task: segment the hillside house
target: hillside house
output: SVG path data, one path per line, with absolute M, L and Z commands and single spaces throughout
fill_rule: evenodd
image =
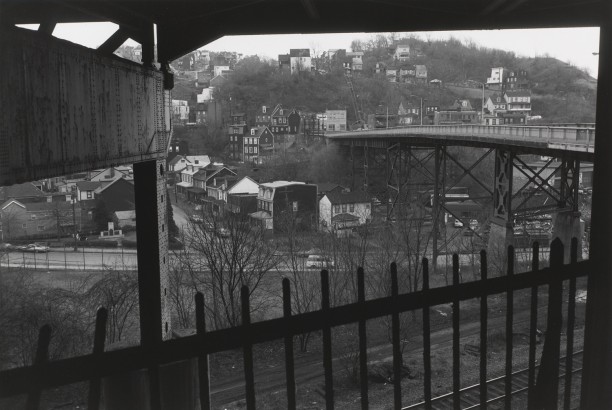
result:
M 268 126 L 259 126 L 257 127 L 252 127 L 247 135 L 243 139 L 243 161 L 256 164 L 260 164 L 263 162 L 263 158 L 274 151 L 275 137 Z
M 326 110 L 326 119 L 325 126 L 327 131 L 347 131 L 347 114 L 346 110 Z
M 290 66 L 291 74 L 296 74 L 300 72 L 310 72 L 312 69 L 312 64 L 310 54 L 310 49 L 290 49 L 289 58 L 290 56 Z
M 501 90 L 504 82 L 505 74 L 505 69 L 502 67 L 495 67 L 491 69 L 491 76 L 487 78 L 487 82 L 486 83 L 490 89 Z
M 188 199 L 192 201 L 202 201 L 208 195 L 208 185 L 214 182 L 214 178 L 218 178 L 231 176 L 235 176 L 236 172 L 222 164 L 217 164 L 215 163 L 199 169 L 193 176 L 193 186 L 187 189 Z
M 526 115 L 531 115 L 531 94 L 530 90 L 506 90 L 504 93 L 504 97 L 507 103 L 507 111 L 513 113 L 520 113 Z
M 316 228 L 316 216 L 318 208 L 317 203 L 317 186 L 312 184 L 307 184 L 303 182 L 289 181 L 277 181 L 273 182 L 260 184 L 257 199 L 257 211 L 250 216 L 263 224 L 265 228 L 276 232 L 283 231 L 286 224 L 292 223 L 296 225 L 299 229 L 308 230 Z
M 221 75 L 224 71 L 228 71 L 230 70 L 230 66 L 228 65 L 215 65 L 213 69 L 213 77 L 215 77 Z
M 507 71 L 507 75 L 504 79 L 503 86 L 504 84 L 504 90 L 525 90 L 530 88 L 528 78 L 528 74 L 527 70 L 518 70 L 514 71 Z
M 319 201 L 319 222 L 322 229 L 336 232 L 340 235 L 347 234 L 351 232 L 353 228 L 364 224 L 371 219 L 371 200 L 365 192 L 344 192 L 332 191 L 325 194 Z
M 243 148 L 244 144 L 244 138 L 248 133 L 248 126 L 244 123 L 235 123 L 228 126 L 229 150 L 229 154 L 231 159 L 238 160 L 242 159 Z
M 393 56 L 394 59 L 400 61 L 409 61 L 410 57 L 410 46 L 406 44 L 401 44 L 397 45 L 394 51 Z
M 499 112 L 505 112 L 507 109 L 507 103 L 503 94 L 499 92 L 496 92 L 489 96 L 486 101 L 485 105 L 485 109 L 489 111 L 490 113 L 495 115 Z
M 385 71 L 385 74 L 387 81 L 392 82 L 397 82 L 398 77 L 399 69 L 394 67 L 387 67 Z
M 259 108 L 255 117 L 255 126 L 267 126 L 271 125 L 272 119 L 272 114 L 281 107 L 279 103 L 275 107 L 263 105 Z
M 284 109 L 280 104 L 275 107 L 271 115 L 270 131 L 279 136 L 287 134 L 289 130 L 288 117 L 291 111 L 287 109 Z
M 291 70 L 291 62 L 290 55 L 288 54 L 279 54 L 278 56 L 278 60 L 279 70 L 289 72 L 290 74 Z
M 173 120 L 177 123 L 186 123 L 189 118 L 189 106 L 188 101 L 184 100 L 174 100 L 173 98 L 172 103 Z
M 424 65 L 415 65 L 415 69 L 416 73 L 415 74 L 416 82 L 418 83 L 427 84 L 428 74 L 427 67 Z

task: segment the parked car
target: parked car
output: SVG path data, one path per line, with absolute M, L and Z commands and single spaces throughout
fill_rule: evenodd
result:
M 32 243 L 34 244 L 30 244 L 23 246 L 18 247 L 18 251 L 19 250 L 23 252 L 44 253 L 48 252 L 51 249 L 47 246 L 42 244 L 36 243 Z
M 322 268 L 333 267 L 334 265 L 333 261 L 329 258 L 322 255 L 309 255 L 306 262 L 306 266 L 309 268 Z
M 16 249 L 17 248 L 13 245 L 9 243 L 1 243 L 0 246 L 0 251 L 11 251 Z
M 460 220 L 456 218 L 453 223 L 453 226 L 456 228 L 460 228 L 464 226 L 463 222 Z

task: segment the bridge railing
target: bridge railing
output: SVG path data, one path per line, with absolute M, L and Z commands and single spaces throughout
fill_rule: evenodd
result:
M 592 151 L 595 139 L 595 129 L 582 127 L 521 126 L 493 125 L 464 124 L 460 125 L 432 125 L 424 126 L 420 125 L 388 128 L 354 132 L 348 132 L 326 133 L 326 137 L 335 138 L 362 137 L 361 138 L 373 137 L 377 135 L 401 134 L 418 135 L 445 135 L 470 137 L 477 136 L 514 141 L 543 142 L 573 149 Z

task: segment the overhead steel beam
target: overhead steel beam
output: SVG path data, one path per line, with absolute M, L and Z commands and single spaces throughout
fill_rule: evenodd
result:
M 40 23 L 38 30 L 40 32 L 51 36 L 56 26 L 56 23 L 51 21 L 45 21 Z
M 98 51 L 105 54 L 111 54 L 121 46 L 124 42 L 130 38 L 130 36 L 125 28 L 121 27 L 116 31 L 102 44 L 97 48 Z

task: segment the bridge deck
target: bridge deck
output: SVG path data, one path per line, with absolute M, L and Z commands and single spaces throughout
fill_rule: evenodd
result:
M 507 147 L 527 152 L 555 155 L 569 153 L 583 160 L 592 161 L 594 151 L 595 129 L 588 127 L 524 126 L 509 126 L 469 125 L 445 125 L 413 126 L 346 132 L 326 132 L 324 137 L 336 141 L 351 141 L 361 145 L 360 141 L 400 142 L 409 141 L 416 143 L 424 143 L 441 142 L 447 144 L 498 147 Z

